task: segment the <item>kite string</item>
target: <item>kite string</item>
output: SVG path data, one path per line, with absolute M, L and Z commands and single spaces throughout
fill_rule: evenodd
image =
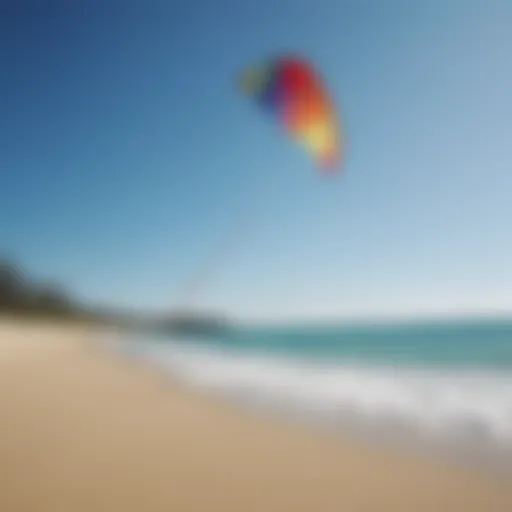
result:
M 219 275 L 221 268 L 243 246 L 243 242 L 254 232 L 254 227 L 257 222 L 261 220 L 263 216 L 260 211 L 267 201 L 263 202 L 264 197 L 269 197 L 269 190 L 274 188 L 276 184 L 275 180 L 266 180 L 257 188 L 261 192 L 256 195 L 251 206 L 239 217 L 240 221 L 235 224 L 235 228 L 213 254 L 213 258 L 206 261 L 185 283 L 181 291 L 178 295 L 177 305 L 176 309 L 186 311 L 191 310 L 199 297 L 200 293 Z M 271 176 L 278 176 L 278 172 L 276 174 Z

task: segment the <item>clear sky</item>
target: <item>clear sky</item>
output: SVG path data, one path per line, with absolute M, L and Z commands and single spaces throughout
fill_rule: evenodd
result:
M 126 306 L 161 309 L 174 304 L 184 279 L 194 274 L 239 226 L 248 213 L 247 233 L 205 289 L 200 303 L 248 319 L 310 318 L 401 315 L 457 311 L 512 311 L 512 3 L 487 0 L 376 1 L 302 0 L 243 2 L 239 0 L 206 1 L 170 2 L 94 2 L 50 2 L 54 7 L 3 6 L 0 34 L 2 52 L 1 113 L 0 249 L 19 257 L 34 274 L 61 280 L 81 297 Z M 345 173 L 334 180 L 321 177 L 306 154 L 283 136 L 278 127 L 236 90 L 236 76 L 242 68 L 287 49 L 310 57 L 322 72 L 343 115 L 348 141 Z

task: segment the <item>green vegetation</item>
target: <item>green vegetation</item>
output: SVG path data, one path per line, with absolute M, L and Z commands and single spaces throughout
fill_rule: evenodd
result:
M 43 281 L 32 277 L 21 265 L 5 258 L 0 260 L 0 314 L 4 313 L 33 318 L 42 318 L 66 320 L 75 320 L 114 325 L 122 327 L 134 327 L 160 331 L 166 333 L 192 334 L 192 335 L 222 332 L 227 328 L 226 320 L 216 315 L 209 315 L 182 312 L 178 313 L 166 312 L 158 314 L 143 314 L 135 312 L 126 312 L 104 307 L 93 306 L 85 303 L 72 296 L 60 283 Z
M 26 270 L 19 264 L 5 258 L 0 260 L 0 312 L 28 317 L 33 317 L 106 321 L 108 315 L 91 307 L 87 307 L 79 301 L 71 297 L 61 284 L 51 281 L 42 281 L 30 276 Z

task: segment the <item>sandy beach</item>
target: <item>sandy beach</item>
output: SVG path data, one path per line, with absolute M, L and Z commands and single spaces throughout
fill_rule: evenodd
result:
M 512 510 L 512 487 L 509 480 L 472 469 L 454 468 L 443 462 L 333 438 L 266 418 L 253 416 L 178 387 L 169 378 L 150 369 L 102 350 L 101 343 L 115 334 L 96 331 L 89 327 L 63 326 L 2 320 L 0 326 L 0 509 L 4 512 L 110 512 L 229 511 L 394 512 L 508 512 Z

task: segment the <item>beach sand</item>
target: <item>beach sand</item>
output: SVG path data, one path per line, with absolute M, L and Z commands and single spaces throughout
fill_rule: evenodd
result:
M 96 332 L 92 328 L 0 321 L 0 512 L 186 512 L 190 511 L 249 512 L 378 512 L 512 512 L 512 481 L 474 470 L 451 467 L 443 462 L 333 438 L 302 428 L 242 412 L 175 385 L 167 376 L 102 350 L 101 343 L 113 334 Z

